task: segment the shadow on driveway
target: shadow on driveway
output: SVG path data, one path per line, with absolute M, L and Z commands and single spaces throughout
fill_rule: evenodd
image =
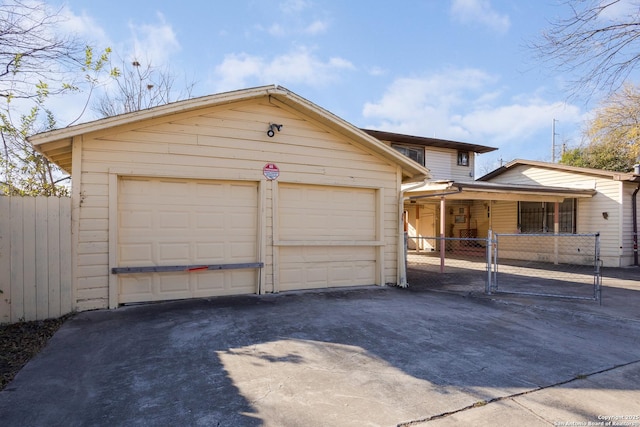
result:
M 385 425 L 412 424 L 488 402 L 581 379 L 600 372 L 637 362 L 640 357 L 640 321 L 636 318 L 599 313 L 593 302 L 559 306 L 537 300 L 497 299 L 474 295 L 436 292 L 417 286 L 409 289 L 374 288 L 196 300 L 126 307 L 113 311 L 83 312 L 67 322 L 38 356 L 27 365 L 0 395 L 0 412 L 3 426 L 44 425 L 177 425 L 264 426 Z M 637 391 L 638 383 L 611 382 L 611 390 Z M 638 295 L 634 290 L 633 299 L 626 298 L 626 304 L 637 308 Z M 599 413 L 579 413 L 593 422 Z M 589 310 L 580 309 L 585 303 L 594 306 Z

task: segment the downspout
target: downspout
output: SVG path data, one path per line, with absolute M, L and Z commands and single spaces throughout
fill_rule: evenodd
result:
M 634 266 L 639 266 L 638 257 L 638 236 L 637 213 L 637 194 L 640 189 L 640 183 L 635 190 L 632 195 L 632 213 L 633 235 L 633 242 L 634 262 Z
M 398 259 L 398 286 L 402 288 L 408 288 L 406 262 L 406 251 L 405 234 L 403 217 L 404 207 L 404 202 L 410 198 L 405 198 L 404 194 L 409 191 L 419 188 L 427 184 L 428 179 L 426 177 L 423 181 L 407 188 L 399 192 L 399 210 L 398 215 L 399 221 L 398 236 L 398 249 L 397 253 Z

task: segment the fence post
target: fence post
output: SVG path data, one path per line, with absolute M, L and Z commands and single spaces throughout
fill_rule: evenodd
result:
M 404 252 L 403 250 L 404 256 L 404 273 L 405 277 L 404 281 L 407 287 L 408 285 L 407 275 L 408 267 L 408 233 L 406 230 L 404 233 Z
M 446 246 L 445 237 L 445 231 L 446 223 L 445 210 L 446 206 L 445 197 L 443 196 L 440 201 L 440 273 L 444 273 L 445 261 L 445 250 L 446 252 L 445 244 Z
M 486 243 L 486 250 L 487 272 L 487 277 L 485 289 L 485 293 L 488 295 L 491 295 L 491 263 L 492 257 L 491 253 L 492 249 L 492 231 L 491 228 L 488 232 Z
M 599 305 L 602 305 L 601 275 L 600 264 L 601 264 L 600 255 L 600 234 L 599 232 L 595 234 L 595 246 L 594 250 L 595 256 L 595 288 L 594 286 L 595 293 L 594 298 L 598 301 Z

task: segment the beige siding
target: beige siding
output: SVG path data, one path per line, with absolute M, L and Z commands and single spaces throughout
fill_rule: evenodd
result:
M 549 169 L 524 165 L 508 170 L 492 179 L 491 182 L 499 183 L 512 184 L 543 185 L 583 188 L 593 188 L 597 179 L 591 175 L 581 174 L 553 169 Z
M 507 201 L 492 201 L 491 204 L 490 221 L 493 233 L 517 233 L 518 231 L 517 219 L 518 215 L 517 202 Z
M 109 295 L 109 265 L 104 251 L 109 248 L 109 215 L 110 175 L 226 180 L 264 183 L 264 203 L 260 231 L 269 243 L 264 245 L 264 290 L 269 293 L 275 289 L 278 276 L 273 264 L 274 251 L 271 245 L 273 233 L 274 183 L 265 179 L 262 170 L 267 161 L 276 163 L 280 170 L 279 183 L 300 183 L 316 185 L 382 189 L 384 219 L 384 280 L 389 283 L 396 283 L 397 237 L 398 233 L 397 206 L 399 171 L 397 167 L 351 143 L 343 137 L 287 109 L 276 106 L 266 100 L 237 103 L 230 106 L 203 109 L 196 113 L 182 113 L 166 119 L 156 119 L 111 130 L 82 136 L 82 170 L 80 195 L 77 282 L 77 304 L 79 309 L 107 307 Z M 283 123 L 283 128 L 271 139 L 265 134 L 269 122 Z
M 70 207 L 70 198 L 38 197 L 0 197 L 0 323 L 46 319 L 63 315 L 72 312 L 71 254 Z
M 425 166 L 431 171 L 433 180 L 454 180 L 459 182 L 472 181 L 473 179 L 474 164 L 475 156 L 473 152 L 469 152 L 469 166 L 461 166 L 457 165 L 457 157 L 458 151 L 444 148 L 427 147 L 425 150 Z
M 578 200 L 577 215 L 577 233 L 581 234 L 600 233 L 601 245 L 601 258 L 606 266 L 614 267 L 619 266 L 624 244 L 621 240 L 621 231 L 623 227 L 622 207 L 624 202 L 621 197 L 621 182 L 615 181 L 608 177 L 591 175 L 530 166 L 519 166 L 500 175 L 493 179 L 492 182 L 580 188 L 596 188 L 597 194 L 592 198 Z M 607 219 L 602 215 L 607 212 Z
M 470 206 L 471 218 L 471 227 L 477 230 L 477 236 L 480 238 L 486 238 L 488 231 L 490 228 L 490 201 L 472 201 Z
M 622 240 L 622 247 L 621 266 L 634 265 L 633 232 L 633 210 L 632 197 L 639 184 L 635 183 L 624 183 L 623 190 L 622 217 L 623 215 Z M 640 209 L 637 208 L 640 204 L 640 190 L 636 195 L 636 217 L 639 222 L 640 220 Z
M 424 147 L 424 152 L 425 166 L 431 171 L 431 180 L 440 180 L 473 181 L 474 177 L 475 153 L 469 151 L 469 166 L 459 166 L 457 163 L 457 157 L 458 151 L 450 149 L 435 147 Z M 387 146 L 392 146 L 392 143 L 388 141 L 383 141 Z M 420 146 L 406 144 L 414 148 L 420 148 Z
M 407 220 L 408 224 L 408 236 L 413 237 L 420 237 L 417 239 L 409 239 L 408 243 L 409 249 L 414 249 L 423 250 L 429 252 L 436 250 L 436 240 L 431 238 L 439 236 L 439 225 L 438 220 L 437 205 L 433 204 L 409 204 L 405 206 L 408 216 Z

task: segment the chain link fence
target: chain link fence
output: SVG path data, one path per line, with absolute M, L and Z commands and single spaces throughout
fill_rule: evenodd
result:
M 452 291 L 519 294 L 601 301 L 601 271 L 599 257 L 599 234 L 494 234 L 485 238 L 460 238 L 407 236 L 407 278 L 410 285 L 426 286 L 432 289 L 444 289 Z
M 408 245 L 407 256 L 407 279 L 410 285 L 425 285 L 432 289 L 442 289 L 473 292 L 484 292 L 488 277 L 487 239 L 479 238 L 413 237 L 409 236 L 407 240 Z M 439 250 L 444 247 L 444 251 Z
M 497 292 L 527 295 L 547 296 L 601 301 L 601 265 L 599 257 L 599 234 L 496 234 L 494 238 L 489 293 Z

